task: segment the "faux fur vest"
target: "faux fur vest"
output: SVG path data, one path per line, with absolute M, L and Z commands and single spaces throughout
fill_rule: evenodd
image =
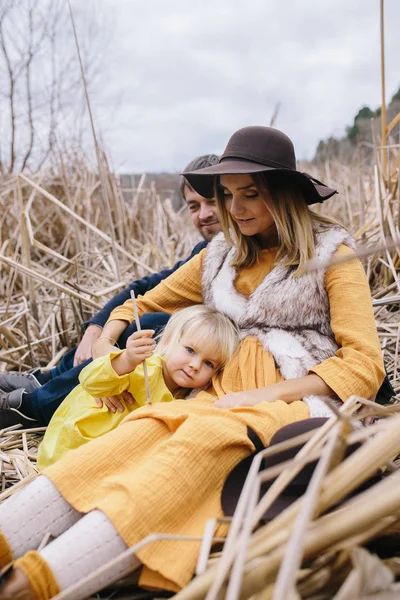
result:
M 266 350 L 271 353 L 285 380 L 306 376 L 309 370 L 335 354 L 338 348 L 330 324 L 329 300 L 324 285 L 325 269 L 316 270 L 300 277 L 293 277 L 294 268 L 276 265 L 248 298 L 237 292 L 234 286 L 236 271 L 230 264 L 235 251 L 225 240 L 222 234 L 218 234 L 208 246 L 203 271 L 203 302 L 216 308 L 231 317 L 240 327 L 242 339 L 249 335 L 256 336 L 261 342 Z M 316 234 L 317 239 L 315 261 L 322 262 L 329 260 L 341 243 L 354 249 L 355 245 L 353 238 L 342 228 L 328 225 L 328 228 Z M 319 396 L 312 396 L 302 399 L 310 406 L 310 416 L 332 416 L 332 412 Z

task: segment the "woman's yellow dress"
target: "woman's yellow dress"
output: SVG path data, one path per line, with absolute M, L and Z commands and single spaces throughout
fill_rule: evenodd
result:
M 277 430 L 287 424 L 310 417 L 308 408 L 301 400 L 288 404 L 281 401 L 225 410 L 214 408 L 211 402 L 225 393 L 262 387 L 282 379 L 272 358 L 255 338 L 246 338 L 223 372 L 214 378 L 210 389 L 199 393 L 195 399 L 187 401 L 179 400 L 134 411 L 112 432 L 69 453 L 55 464 L 44 471 L 68 502 L 84 513 L 96 508 L 105 512 L 128 545 L 132 546 L 150 534 L 159 532 L 179 535 L 202 536 L 207 520 L 222 515 L 220 500 L 224 480 L 235 465 L 254 450 L 247 434 L 247 426 L 253 427 L 266 446 Z M 325 282 L 331 309 L 331 325 L 340 348 L 335 356 L 313 369 L 344 400 L 352 393 L 367 397 L 376 392 L 385 374 L 373 315 L 368 284 L 361 264 L 356 260 L 331 267 L 326 273 Z M 137 555 L 144 565 L 140 584 L 176 590 L 187 584 L 193 574 L 200 544 L 196 542 L 160 541 L 138 550 Z M 201 303 L 201 283 L 202 255 L 198 255 L 138 302 L 140 312 L 166 311 L 171 312 L 192 304 Z M 248 296 L 273 267 L 274 251 L 264 251 L 262 263 L 241 271 L 235 283 L 237 291 Z M 114 310 L 110 318 L 132 319 L 129 305 Z M 352 252 L 346 248 L 340 248 L 339 253 Z

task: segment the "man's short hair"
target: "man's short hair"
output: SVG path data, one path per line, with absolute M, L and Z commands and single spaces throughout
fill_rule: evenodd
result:
M 219 161 L 219 157 L 214 154 L 207 154 L 195 158 L 185 167 L 184 172 L 188 172 L 211 166 L 216 165 Z M 184 199 L 184 191 L 185 187 L 191 187 L 189 183 L 182 174 L 179 181 L 179 187 L 182 198 Z

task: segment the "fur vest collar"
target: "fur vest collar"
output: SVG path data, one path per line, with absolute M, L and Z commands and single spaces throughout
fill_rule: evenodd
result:
M 258 337 L 266 350 L 271 353 L 284 378 L 289 379 L 305 376 L 309 370 L 335 354 L 338 348 L 330 324 L 329 300 L 324 285 L 325 269 L 317 270 L 299 277 L 293 277 L 294 269 L 277 264 L 248 298 L 237 292 L 234 286 L 236 271 L 230 264 L 235 251 L 226 241 L 222 234 L 218 234 L 208 246 L 203 269 L 203 303 L 214 307 L 231 317 L 240 327 L 242 339 L 249 335 Z M 316 234 L 317 239 L 315 260 L 322 263 L 330 259 L 340 244 L 344 244 L 354 248 L 354 239 L 343 229 L 336 226 L 330 226 Z M 314 396 L 302 399 L 309 405 L 311 416 L 331 416 L 332 412 L 321 398 Z

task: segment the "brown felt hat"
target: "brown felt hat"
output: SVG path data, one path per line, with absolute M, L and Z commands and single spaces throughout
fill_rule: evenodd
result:
M 293 144 L 289 137 L 275 128 L 259 126 L 250 126 L 241 129 L 234 133 L 229 140 L 225 150 L 220 159 L 218 164 L 195 171 L 181 173 L 198 194 L 209 199 L 214 196 L 214 184 L 216 176 L 230 174 L 248 174 L 275 171 L 285 173 L 296 181 L 301 188 L 308 204 L 320 203 L 334 195 L 337 191 L 320 182 L 308 174 L 297 170 L 295 153 Z
M 256 432 L 248 428 L 248 435 L 255 447 L 255 452 L 244 459 L 237 465 L 228 476 L 223 487 L 221 498 L 221 506 L 226 516 L 233 516 L 238 500 L 254 456 L 263 449 L 263 445 Z M 273 519 L 305 493 L 318 461 L 313 461 L 306 464 L 281 493 L 271 506 L 267 509 L 262 518 L 266 520 Z M 311 418 L 286 425 L 276 432 L 270 442 L 269 447 L 296 437 L 304 433 L 321 427 L 328 419 L 324 418 Z M 296 446 L 264 458 L 260 466 L 261 471 L 277 465 L 294 458 L 304 444 Z M 381 480 L 381 472 L 377 471 L 340 503 L 354 496 Z M 262 483 L 259 498 L 267 492 L 275 480 L 275 479 Z M 345 458 L 361 447 L 361 443 L 355 443 L 345 449 Z

